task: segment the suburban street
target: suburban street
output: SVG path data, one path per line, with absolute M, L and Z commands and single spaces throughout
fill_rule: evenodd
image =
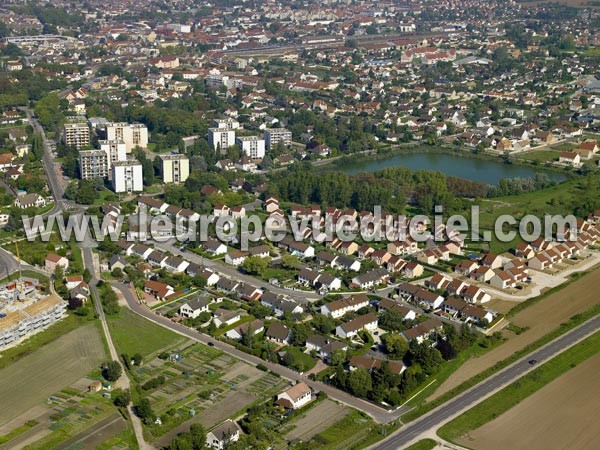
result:
M 223 260 L 213 260 L 202 257 L 192 252 L 187 251 L 183 252 L 179 249 L 178 242 L 174 239 L 170 239 L 169 241 L 161 243 L 155 242 L 154 246 L 159 249 L 179 256 L 191 262 L 208 267 L 232 279 L 253 285 L 271 292 L 289 297 L 302 304 L 313 302 L 319 299 L 318 295 L 314 292 L 295 291 L 278 287 L 255 277 L 244 274 L 239 271 L 237 267 L 227 265 Z
M 412 423 L 402 428 L 372 448 L 387 450 L 402 448 L 428 431 L 435 430 L 457 415 L 472 407 L 505 386 L 511 383 L 536 367 L 527 362 L 532 359 L 542 362 L 550 359 L 600 329 L 600 316 L 597 316 L 551 342 L 545 346 L 525 356 L 518 361 Z M 378 423 L 388 423 L 397 419 L 411 408 L 404 407 L 390 412 L 371 403 L 357 398 L 326 384 L 310 380 L 301 374 L 280 365 L 266 362 L 259 358 L 243 352 L 230 345 L 178 323 L 173 322 L 166 317 L 157 315 L 144 304 L 140 304 L 128 286 L 116 282 L 112 284 L 123 296 L 132 311 L 159 325 L 169 329 L 181 335 L 205 344 L 212 342 L 215 347 L 252 365 L 262 364 L 281 376 L 293 381 L 305 381 L 312 389 L 325 392 L 332 398 L 367 413 Z

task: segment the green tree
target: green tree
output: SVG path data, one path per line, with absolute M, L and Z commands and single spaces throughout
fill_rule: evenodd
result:
M 107 381 L 113 382 L 119 379 L 122 373 L 122 368 L 118 361 L 110 361 L 105 364 L 103 371 L 103 376 Z
M 293 255 L 287 254 L 286 254 L 281 257 L 281 266 L 286 269 L 293 270 L 297 270 L 300 266 L 300 262 L 299 258 Z
M 269 266 L 270 258 L 261 257 L 257 256 L 248 256 L 244 261 L 242 265 L 244 271 L 249 274 L 254 275 L 262 275 L 266 271 Z
M 123 390 L 121 389 L 117 389 L 112 393 L 113 401 L 114 405 L 118 407 L 125 408 L 130 403 L 131 399 L 131 395 L 128 389 Z
M 136 415 L 142 419 L 145 424 L 149 425 L 153 423 L 156 417 L 151 405 L 150 401 L 146 398 L 142 398 L 135 406 L 135 411 Z
M 362 368 L 357 368 L 359 369 L 354 370 L 349 374 L 347 382 L 348 388 L 350 392 L 359 397 L 366 397 L 372 389 L 372 381 L 370 373 L 366 369 Z
M 393 356 L 395 358 L 401 359 L 405 354 L 408 350 L 408 344 L 406 340 L 400 335 L 396 333 L 390 333 L 383 336 L 382 337 L 385 346 L 386 352 Z

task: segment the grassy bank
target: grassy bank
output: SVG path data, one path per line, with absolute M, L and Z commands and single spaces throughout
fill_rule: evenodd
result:
M 410 446 L 405 449 L 408 450 L 430 450 L 436 447 L 437 446 L 437 442 L 435 440 L 431 439 L 423 439 Z
M 520 402 L 580 363 L 600 352 L 600 331 L 565 351 L 477 405 L 442 427 L 438 431 L 439 436 L 451 442 L 463 435 L 482 426 L 509 410 Z

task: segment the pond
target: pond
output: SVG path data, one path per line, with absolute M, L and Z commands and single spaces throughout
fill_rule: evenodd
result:
M 497 185 L 502 178 L 525 178 L 532 177 L 539 173 L 546 174 L 551 180 L 559 182 L 566 180 L 566 176 L 555 171 L 534 168 L 513 164 L 506 164 L 502 162 L 488 159 L 472 158 L 442 153 L 425 152 L 423 153 L 409 153 L 402 155 L 396 155 L 385 159 L 375 160 L 368 160 L 363 163 L 352 163 L 339 168 L 343 172 L 350 174 L 362 172 L 373 172 L 390 167 L 402 166 L 415 171 L 420 170 L 430 170 L 442 172 L 448 176 L 458 177 L 492 185 Z

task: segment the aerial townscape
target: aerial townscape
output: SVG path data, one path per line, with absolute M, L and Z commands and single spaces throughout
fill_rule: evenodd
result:
M 600 448 L 600 164 L 600 2 L 584 0 L 107 0 L 0 0 L 0 449 L 322 450 L 396 449 L 551 450 Z

